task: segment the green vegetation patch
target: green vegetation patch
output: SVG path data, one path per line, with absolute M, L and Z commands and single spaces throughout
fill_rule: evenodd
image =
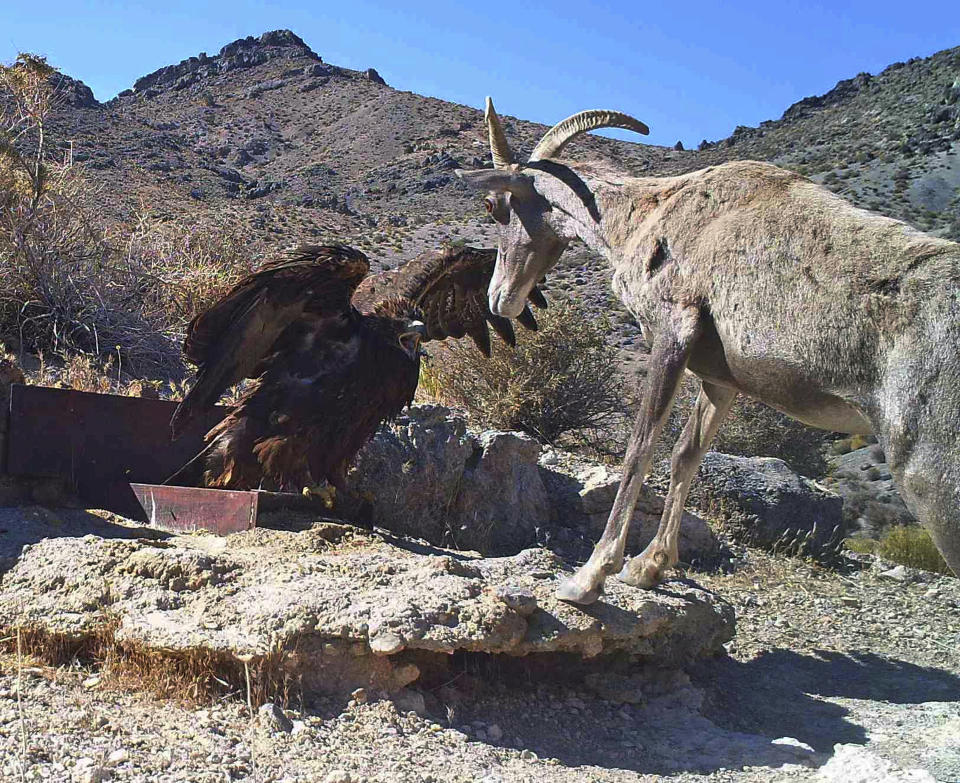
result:
M 873 554 L 900 564 L 942 574 L 953 575 L 951 570 L 937 549 L 928 532 L 921 527 L 912 525 L 903 525 L 892 528 L 879 540 L 863 538 L 847 538 L 845 544 L 850 551 L 867 554 Z

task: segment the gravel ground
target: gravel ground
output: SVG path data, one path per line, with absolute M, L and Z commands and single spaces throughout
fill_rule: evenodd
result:
M 117 781 L 644 781 L 648 780 L 709 781 L 854 780 L 848 767 L 828 776 L 847 753 L 834 754 L 837 743 L 865 746 L 874 762 L 897 768 L 922 768 L 934 776 L 887 779 L 960 781 L 960 581 L 909 570 L 885 577 L 889 565 L 868 559 L 839 571 L 746 548 L 738 552 L 732 574 L 694 574 L 703 585 L 721 593 L 737 607 L 740 628 L 726 656 L 704 662 L 689 673 L 655 677 L 641 689 L 630 678 L 593 676 L 582 682 L 562 684 L 552 675 L 519 677 L 490 663 L 464 660 L 461 675 L 425 694 L 406 691 L 392 701 L 361 692 L 348 702 L 323 700 L 301 704 L 294 698 L 284 712 L 250 711 L 239 696 L 209 703 L 164 700 L 90 670 L 39 667 L 10 655 L 0 659 L 0 780 Z

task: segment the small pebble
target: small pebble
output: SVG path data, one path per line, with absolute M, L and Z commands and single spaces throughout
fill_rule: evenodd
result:
M 367 691 L 363 688 L 358 688 L 351 692 L 351 698 L 359 704 L 365 704 L 368 700 L 368 696 Z
M 522 616 L 528 616 L 534 612 L 537 608 L 537 600 L 533 593 L 525 589 L 513 586 L 498 586 L 495 591 L 495 596 L 506 605 Z
M 106 776 L 103 768 L 99 766 L 89 766 L 84 768 L 75 775 L 74 780 L 78 783 L 102 783 Z
M 902 583 L 907 583 L 915 580 L 915 575 L 912 570 L 903 565 L 899 565 L 886 571 L 881 572 L 880 576 L 890 580 Z
M 292 731 L 294 725 L 277 705 L 271 702 L 262 706 L 259 711 L 259 718 L 261 725 L 273 731 L 286 733 Z

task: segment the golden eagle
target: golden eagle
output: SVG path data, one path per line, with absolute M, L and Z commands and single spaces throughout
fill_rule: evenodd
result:
M 324 480 L 342 492 L 349 463 L 382 422 L 398 415 L 413 399 L 419 379 L 420 341 L 470 336 L 485 355 L 490 356 L 489 324 L 508 343 L 515 344 L 512 322 L 488 311 L 487 292 L 497 251 L 464 247 L 424 253 L 399 268 L 368 277 L 369 263 L 364 254 L 344 245 L 300 247 L 241 281 L 218 302 L 191 322 L 183 348 L 186 358 L 197 365 L 196 382 L 174 413 L 170 424 L 175 438 L 198 413 L 213 406 L 228 387 L 246 378 L 253 379 L 232 411 L 206 435 L 207 446 L 167 483 L 235 489 L 302 490 Z M 527 307 L 517 319 L 527 328 L 536 329 L 536 321 Z M 536 287 L 529 297 L 539 307 L 547 303 Z

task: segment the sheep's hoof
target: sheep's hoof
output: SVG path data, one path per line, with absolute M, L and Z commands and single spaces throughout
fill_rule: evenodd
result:
M 617 575 L 618 580 L 631 586 L 643 589 L 651 589 L 657 586 L 662 580 L 662 571 L 653 558 L 648 558 L 640 555 L 627 562 Z
M 555 593 L 556 598 L 562 601 L 583 605 L 590 604 L 596 602 L 603 591 L 602 586 L 602 582 L 598 585 L 592 588 L 586 588 L 577 581 L 576 577 L 571 577 L 566 579 L 560 584 Z

